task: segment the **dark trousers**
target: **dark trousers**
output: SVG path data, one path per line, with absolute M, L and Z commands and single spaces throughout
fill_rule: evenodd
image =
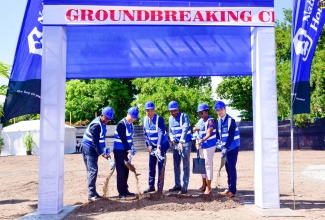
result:
M 238 155 L 239 147 L 236 148 L 228 152 L 227 153 L 225 166 L 228 178 L 228 190 L 234 194 L 236 194 L 237 188 L 236 189 L 237 176 L 236 167 L 237 159 Z
M 99 194 L 96 191 L 96 183 L 98 171 L 98 155 L 94 148 L 86 146 L 83 146 L 82 148 L 82 152 L 83 158 L 86 168 L 87 173 L 88 189 L 88 197 L 93 197 Z
M 149 153 L 149 188 L 154 188 L 155 184 L 156 168 L 157 162 L 158 164 L 158 179 L 157 186 L 158 192 L 162 192 L 164 184 L 164 176 L 165 170 L 164 172 L 163 167 L 165 160 L 161 160 L 159 163 L 157 158 Z M 165 157 L 167 151 L 169 147 L 169 143 L 167 141 L 161 148 L 161 156 Z
M 122 150 L 114 149 L 113 151 L 116 165 L 117 179 L 117 189 L 119 194 L 126 194 L 128 191 L 128 185 L 127 183 L 129 174 L 129 170 L 126 166 L 124 162 L 125 159 L 127 162 L 128 158 L 127 157 L 128 153 L 126 150 Z

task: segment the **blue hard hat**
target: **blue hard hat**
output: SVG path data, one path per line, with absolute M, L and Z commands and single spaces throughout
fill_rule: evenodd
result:
M 151 101 L 147 101 L 149 102 L 146 102 L 144 106 L 145 110 L 150 109 L 154 109 L 155 107 L 154 103 Z
M 130 114 L 132 118 L 137 119 L 138 119 L 139 115 L 139 111 L 137 107 L 132 107 L 128 109 L 128 114 Z
M 215 104 L 214 108 L 215 110 L 219 110 L 225 108 L 226 107 L 225 103 L 221 101 L 217 101 Z
M 197 112 L 206 111 L 204 110 L 209 110 L 209 108 L 207 104 L 203 103 L 202 103 L 198 105 Z
M 179 107 L 178 103 L 175 101 L 171 101 L 168 105 L 168 107 L 169 111 L 178 109 Z
M 108 118 L 108 119 L 113 120 L 114 118 L 114 110 L 110 107 L 109 106 L 105 107 L 102 111 L 102 114 Z

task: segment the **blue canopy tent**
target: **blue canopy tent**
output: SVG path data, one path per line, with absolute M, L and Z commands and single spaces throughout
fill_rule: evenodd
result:
M 41 84 L 41 120 L 39 174 L 39 196 L 38 213 L 43 214 L 52 214 L 59 213 L 63 207 L 63 156 L 64 140 L 65 84 L 66 79 L 148 77 L 253 75 L 255 179 L 255 204 L 262 208 L 279 208 L 278 147 L 276 78 L 275 67 L 275 44 L 273 0 L 252 0 L 248 1 L 228 0 L 161 1 L 146 1 L 129 0 L 125 1 L 85 0 L 44 0 L 43 21 L 43 46 Z

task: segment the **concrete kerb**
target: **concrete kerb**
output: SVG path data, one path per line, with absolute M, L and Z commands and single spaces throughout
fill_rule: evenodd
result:
M 38 211 L 34 211 L 18 219 L 21 220 L 33 220 L 38 219 L 55 220 L 59 220 L 63 219 L 75 210 L 78 206 L 64 206 L 62 211 L 60 213 L 56 214 L 40 214 L 36 212 Z
M 254 204 L 254 200 L 241 200 L 240 202 L 246 207 L 253 211 L 256 214 L 260 216 L 267 217 L 305 217 L 305 216 L 289 208 L 285 207 L 280 207 L 280 209 L 275 209 L 269 208 L 271 209 L 261 208 L 259 207 Z

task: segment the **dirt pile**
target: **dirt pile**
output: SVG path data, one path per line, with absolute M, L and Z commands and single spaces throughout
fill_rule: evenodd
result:
M 174 212 L 191 210 L 194 211 L 217 211 L 225 209 L 230 209 L 235 208 L 242 205 L 236 200 L 230 199 L 223 197 L 219 195 L 189 195 L 167 194 L 160 194 L 154 193 L 149 195 L 145 195 L 142 199 L 131 198 L 125 199 L 107 199 L 107 198 L 94 202 L 82 205 L 76 210 L 79 214 L 84 213 L 114 212 L 119 211 L 141 210 L 154 211 L 172 211 Z

